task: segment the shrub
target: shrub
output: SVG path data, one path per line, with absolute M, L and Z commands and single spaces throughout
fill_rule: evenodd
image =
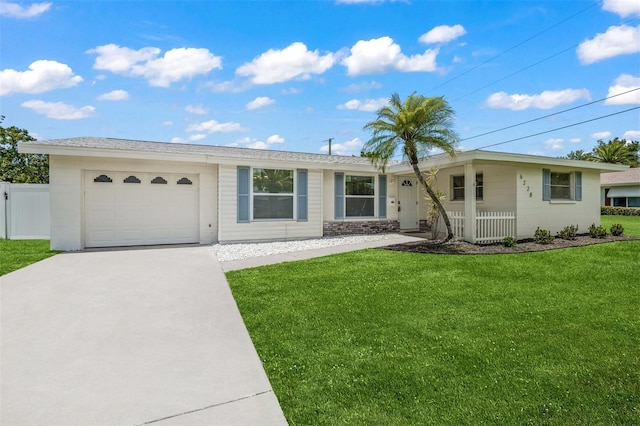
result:
M 605 206 L 601 206 L 601 215 L 608 215 L 631 216 L 640 216 L 640 209 L 636 208 L 621 207 Z
M 513 237 L 509 236 L 507 236 L 503 238 L 502 243 L 504 247 L 512 247 L 516 245 L 517 244 L 517 240 Z
M 593 238 L 604 238 L 607 234 L 606 229 L 604 226 L 600 225 L 601 226 L 596 226 L 595 224 L 591 224 L 589 228 L 589 235 Z
M 617 224 L 612 224 L 610 229 L 611 235 L 616 236 L 621 236 L 623 233 L 624 232 L 624 228 L 622 224 L 616 223 Z
M 545 229 L 541 229 L 538 227 L 535 232 L 534 235 L 534 241 L 539 244 L 550 244 L 554 239 L 554 237 L 552 236 L 550 231 Z
M 566 240 L 575 240 L 577 235 L 578 227 L 578 225 L 572 226 L 574 225 L 571 225 L 564 228 L 564 229 L 557 233 L 557 237 Z

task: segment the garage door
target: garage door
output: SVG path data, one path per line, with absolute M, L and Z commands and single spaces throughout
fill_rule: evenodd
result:
M 181 174 L 95 171 L 85 174 L 85 247 L 98 247 L 186 243 L 194 243 L 199 241 L 199 193 L 198 176 Z

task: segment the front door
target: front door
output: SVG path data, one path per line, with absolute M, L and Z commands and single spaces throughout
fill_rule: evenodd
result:
M 413 230 L 419 228 L 418 219 L 418 206 L 417 195 L 418 191 L 417 180 L 413 178 L 399 178 L 399 194 L 398 205 L 400 230 Z

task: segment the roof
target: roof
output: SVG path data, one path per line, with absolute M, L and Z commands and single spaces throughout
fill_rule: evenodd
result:
M 68 149 L 81 149 L 86 155 L 86 151 L 107 151 L 134 152 L 158 154 L 171 154 L 214 157 L 222 159 L 247 159 L 264 160 L 326 164 L 371 165 L 370 160 L 362 157 L 319 154 L 271 150 L 266 150 L 220 146 L 159 142 L 93 137 L 77 137 L 73 138 L 38 141 L 19 144 L 21 152 L 74 155 Z
M 94 137 L 78 137 L 72 138 L 19 143 L 19 152 L 24 153 L 112 158 L 128 158 L 154 160 L 196 162 L 202 163 L 246 165 L 253 160 L 275 164 L 294 164 L 299 167 L 364 170 L 372 172 L 376 170 L 368 158 L 359 157 L 270 150 L 265 150 L 220 146 L 170 143 Z M 458 165 L 473 161 L 509 163 L 522 163 L 552 166 L 567 166 L 584 169 L 598 170 L 602 172 L 625 170 L 627 166 L 563 159 L 549 157 L 476 150 L 458 152 L 453 159 L 446 154 L 430 156 L 421 161 L 420 166 L 423 170 L 433 166 L 445 166 Z M 387 170 L 391 173 L 412 173 L 412 168 L 407 162 L 397 161 L 389 161 Z
M 640 185 L 640 168 L 632 168 L 625 171 L 620 172 L 606 173 L 601 174 L 601 185 L 609 185 L 632 184 L 636 184 Z

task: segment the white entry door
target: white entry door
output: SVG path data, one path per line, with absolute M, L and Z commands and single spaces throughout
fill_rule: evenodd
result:
M 101 247 L 185 243 L 195 243 L 199 241 L 199 192 L 197 175 L 182 175 L 166 173 L 87 171 L 85 175 L 84 227 L 86 247 Z
M 401 230 L 411 230 L 419 228 L 418 219 L 418 206 L 417 195 L 418 193 L 417 180 L 410 178 L 399 178 L 399 197 L 398 201 L 399 215 L 399 224 Z

